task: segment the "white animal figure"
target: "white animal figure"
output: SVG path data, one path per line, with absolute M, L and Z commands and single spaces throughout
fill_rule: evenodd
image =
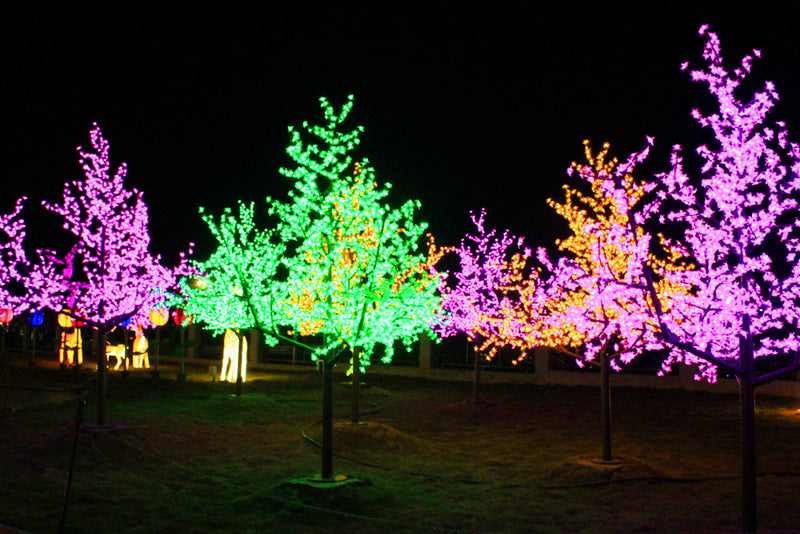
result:
M 108 361 L 112 357 L 116 358 L 116 366 L 112 369 L 116 370 L 119 369 L 122 365 L 125 359 L 125 344 L 120 344 L 112 345 L 108 344 L 106 351 L 106 356 Z

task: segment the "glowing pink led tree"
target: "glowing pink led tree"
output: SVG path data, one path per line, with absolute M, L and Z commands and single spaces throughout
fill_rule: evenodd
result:
M 14 315 L 23 312 L 28 306 L 28 301 L 24 294 L 23 280 L 24 276 L 20 269 L 25 269 L 28 264 L 22 244 L 25 236 L 25 223 L 19 216 L 22 209 L 25 196 L 17 200 L 13 212 L 6 214 L 0 214 L 0 309 L 11 309 Z
M 39 250 L 40 263 L 33 267 L 26 281 L 32 302 L 41 307 L 47 307 L 55 311 L 70 310 L 69 314 L 97 330 L 99 342 L 95 348 L 98 368 L 98 393 L 97 424 L 105 424 L 106 357 L 105 352 L 105 335 L 128 318 L 139 324 L 146 324 L 151 308 L 157 308 L 164 302 L 167 292 L 176 287 L 178 275 L 191 275 L 184 253 L 176 269 L 162 267 L 160 257 L 149 253 L 148 212 L 139 190 L 125 190 L 123 181 L 127 173 L 127 165 L 122 163 L 112 177 L 109 173 L 109 142 L 103 138 L 100 128 L 95 124 L 90 133 L 93 152 L 77 148 L 86 179 L 65 184 L 62 205 L 43 202 L 44 208 L 64 216 L 64 228 L 76 236 L 76 242 L 68 253 L 60 257 L 53 251 Z
M 800 145 L 788 141 L 784 122 L 763 126 L 767 114 L 779 97 L 770 81 L 745 104 L 733 93 L 750 72 L 753 56 L 745 56 L 731 73 L 723 66 L 719 38 L 702 26 L 699 34 L 707 36 L 703 56 L 708 65 L 690 73 L 693 81 L 706 83 L 719 108 L 708 116 L 695 109 L 691 113 L 701 126 L 712 129 L 715 146 L 701 145 L 696 151 L 705 160 L 699 180 L 685 174 L 679 146 L 674 147 L 671 171 L 660 176 L 664 187 L 656 204 L 662 214 L 660 222 L 673 221 L 685 226 L 683 241 L 696 262 L 699 274 L 692 279 L 694 299 L 686 311 L 691 317 L 665 316 L 652 284 L 650 284 L 665 341 L 681 350 L 673 352 L 667 364 L 677 361 L 700 364 L 701 376 L 715 381 L 717 367 L 737 377 L 741 393 L 743 531 L 756 531 L 756 482 L 754 388 L 800 368 L 798 361 L 800 318 L 800 224 L 798 204 L 800 189 Z M 780 369 L 759 375 L 754 360 L 768 356 L 783 357 Z
M 500 348 L 511 343 L 515 337 L 519 337 L 515 326 L 522 323 L 517 316 L 519 308 L 518 290 L 527 261 L 532 253 L 529 248 L 523 248 L 524 238 L 510 235 L 507 229 L 501 235 L 494 229 L 488 230 L 485 225 L 485 209 L 479 215 L 469 214 L 478 231 L 474 234 L 467 234 L 458 246 L 448 250 L 458 255 L 461 270 L 447 274 L 442 286 L 441 318 L 434 328 L 444 338 L 460 333 L 466 334 L 469 342 L 475 342 L 475 377 L 474 386 L 475 402 L 480 403 L 479 388 L 480 366 L 481 359 L 491 360 Z

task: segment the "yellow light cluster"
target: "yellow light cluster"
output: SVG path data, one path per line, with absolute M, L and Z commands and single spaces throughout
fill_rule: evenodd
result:
M 630 173 L 614 176 L 617 159 L 608 160 L 609 142 L 593 157 L 588 139 L 584 144 L 588 166 L 572 162 L 572 169 L 591 185 L 591 197 L 564 184 L 565 199 L 562 204 L 549 199 L 547 203 L 566 219 L 572 233 L 568 238 L 556 241 L 560 251 L 567 252 L 577 268 L 570 278 L 571 287 L 562 287 L 549 296 L 545 303 L 535 297 L 539 280 L 533 276 L 520 285 L 520 299 L 526 309 L 529 325 L 521 329 L 517 326 L 517 346 L 526 349 L 539 345 L 576 349 L 593 340 L 588 336 L 603 332 L 603 326 L 616 322 L 629 325 L 629 330 L 600 334 L 620 336 L 622 345 L 640 342 L 646 328 L 656 329 L 655 316 L 644 322 L 626 321 L 626 317 L 644 317 L 653 309 L 649 294 L 635 288 L 636 284 L 643 284 L 637 273 L 628 271 L 636 268 L 634 252 L 645 237 L 641 227 L 631 234 L 629 223 L 629 213 L 645 194 L 645 189 Z M 648 254 L 647 262 L 650 270 L 660 276 L 654 286 L 666 312 L 671 307 L 675 296 L 687 294 L 692 289 L 669 275 L 689 267 L 681 262 L 682 254 L 672 248 L 661 238 L 662 257 Z M 516 323 L 509 321 L 507 328 Z

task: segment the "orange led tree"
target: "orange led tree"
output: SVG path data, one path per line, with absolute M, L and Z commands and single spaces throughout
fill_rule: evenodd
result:
M 591 196 L 567 185 L 563 186 L 566 196 L 562 204 L 548 198 L 548 204 L 568 222 L 572 235 L 555 243 L 563 254 L 554 264 L 540 248 L 537 256 L 551 276 L 544 279 L 538 274 L 525 281 L 520 292 L 521 305 L 525 313 L 503 324 L 514 327 L 516 345 L 527 350 L 538 345 L 554 347 L 575 357 L 579 365 L 600 360 L 602 382 L 603 460 L 611 461 L 609 373 L 645 352 L 662 349 L 663 345 L 657 334 L 659 323 L 653 312 L 644 276 L 643 265 L 655 274 L 655 288 L 666 313 L 676 304 L 686 309 L 690 287 L 681 275 L 687 267 L 682 249 L 669 245 L 659 236 L 659 243 L 651 243 L 650 235 L 639 226 L 632 232 L 628 215 L 636 210 L 645 194 L 653 188 L 652 184 L 637 181 L 633 175 L 634 166 L 646 158 L 653 140 L 648 137 L 648 145 L 640 152 L 632 154 L 621 166 L 616 158 L 608 159 L 609 143 L 593 156 L 589 141 L 584 141 L 587 164 L 572 163 L 567 174 L 577 176 L 591 187 Z M 529 321 L 523 328 L 514 323 L 519 320 Z M 651 253 L 651 249 L 658 249 L 658 254 Z

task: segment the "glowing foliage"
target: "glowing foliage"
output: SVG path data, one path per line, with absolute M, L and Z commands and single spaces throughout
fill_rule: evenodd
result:
M 784 371 L 795 369 L 800 340 L 798 333 L 800 322 L 800 220 L 798 216 L 798 195 L 800 191 L 800 145 L 789 142 L 784 122 L 776 122 L 774 126 L 763 126 L 765 118 L 779 96 L 770 81 L 746 103 L 737 99 L 734 92 L 750 73 L 752 56 L 744 56 L 739 67 L 730 72 L 723 66 L 719 38 L 704 26 L 699 31 L 707 37 L 703 55 L 708 65 L 690 73 L 693 81 L 705 83 L 718 102 L 718 109 L 708 116 L 695 109 L 691 113 L 701 126 L 711 128 L 717 146 L 700 145 L 696 152 L 705 160 L 699 183 L 685 174 L 679 145 L 674 147 L 671 171 L 659 176 L 665 187 L 651 209 L 662 211 L 661 222 L 674 221 L 685 226 L 683 241 L 695 260 L 701 274 L 691 281 L 696 286 L 691 306 L 684 309 L 689 315 L 684 321 L 665 324 L 667 341 L 685 350 L 674 352 L 670 361 L 683 360 L 702 363 L 704 377 L 714 380 L 716 364 L 749 381 L 753 372 L 747 360 L 764 356 L 795 352 L 795 363 L 787 366 Z M 754 384 L 765 382 L 770 377 L 760 377 Z M 753 55 L 758 58 L 761 52 L 754 50 Z
M 0 308 L 12 310 L 14 315 L 21 313 L 29 306 L 22 284 L 24 278 L 21 269 L 25 269 L 28 265 L 22 244 L 25 236 L 25 223 L 19 216 L 25 196 L 17 200 L 13 211 L 8 214 L 0 214 Z
M 521 346 L 519 328 L 525 328 L 528 322 L 519 302 L 519 290 L 524 279 L 527 262 L 531 254 L 530 248 L 523 248 L 524 242 L 523 238 L 510 235 L 506 229 L 500 236 L 496 230 L 487 230 L 485 223 L 485 210 L 477 217 L 471 212 L 471 218 L 477 229 L 476 234 L 467 234 L 461 241 L 459 246 L 445 249 L 458 255 L 461 270 L 447 274 L 446 285 L 444 283 L 440 315 L 435 326 L 437 332 L 446 337 L 463 332 L 470 341 L 476 343 L 475 349 L 487 359 L 491 359 L 501 347 L 506 345 Z M 522 358 L 527 353 L 523 347 Z
M 218 221 L 200 209 L 203 218 L 219 245 L 216 251 L 204 262 L 194 262 L 195 267 L 202 275 L 182 281 L 182 293 L 187 311 L 195 315 L 213 331 L 218 334 L 230 329 L 248 329 L 257 328 L 263 332 L 267 345 L 274 345 L 278 340 L 272 334 L 283 324 L 282 311 L 277 308 L 282 300 L 279 285 L 276 281 L 277 272 L 282 260 L 286 245 L 273 242 L 274 231 L 257 229 L 254 218 L 254 205 L 240 202 L 238 216 L 229 208 L 225 209 Z
M 593 156 L 588 140 L 584 142 L 588 165 L 573 162 L 567 173 L 571 176 L 575 173 L 591 187 L 591 196 L 567 185 L 563 185 L 566 195 L 563 204 L 548 199 L 548 204 L 568 222 L 572 234 L 564 240 L 556 240 L 559 250 L 566 253 L 554 265 L 541 248 L 537 257 L 552 275 L 544 281 L 534 278 L 526 282 L 521 298 L 531 320 L 523 346 L 540 345 L 577 349 L 583 347 L 582 359 L 593 360 L 604 346 L 611 356 L 611 365 L 618 369 L 616 357 L 625 364 L 646 350 L 653 350 L 663 347 L 657 334 L 658 326 L 646 288 L 645 266 L 656 275 L 655 289 L 666 315 L 677 305 L 684 306 L 691 287 L 684 279 L 685 264 L 681 260 L 685 253 L 682 249 L 661 242 L 658 255 L 651 253 L 656 246 L 642 227 L 629 225 L 629 215 L 640 210 L 642 197 L 656 184 L 638 182 L 633 175 L 635 165 L 647 158 L 652 140 L 648 138 L 648 145 L 640 152 L 631 154 L 623 165 L 616 158 L 607 160 L 609 144 L 605 143 L 602 150 Z
M 345 348 L 359 347 L 369 354 L 378 343 L 386 346 L 386 360 L 391 359 L 396 339 L 410 344 L 428 329 L 438 302 L 438 274 L 432 269 L 437 257 L 431 240 L 430 258 L 418 251 L 418 243 L 427 225 L 412 220 L 419 203 L 411 200 L 395 211 L 382 203 L 389 191 L 390 185 L 380 189 L 367 159 L 355 164 L 348 153 L 357 146 L 361 126 L 350 132 L 337 131 L 354 104 L 351 96 L 339 114 L 322 98 L 325 126 L 302 125 L 314 141 L 306 144 L 300 132 L 290 127 L 291 143 L 286 152 L 298 163 L 295 169 L 279 171 L 294 182 L 287 203 L 268 198 L 268 215 L 278 221 L 276 229 L 262 230 L 256 226 L 253 204 L 240 203 L 238 217 L 228 208 L 217 221 L 209 215 L 203 217 L 220 246 L 207 261 L 194 264 L 203 275 L 183 282 L 187 308 L 218 333 L 230 328 L 257 328 L 263 332 L 268 345 L 295 335 L 309 336 L 321 334 L 325 341 L 314 351 L 314 357 L 340 354 Z
M 292 254 L 284 258 L 289 275 L 285 285 L 288 298 L 285 314 L 290 327 L 301 334 L 323 334 L 324 342 L 315 353 L 315 357 L 337 358 L 334 350 L 359 347 L 368 355 L 378 343 L 386 348 L 385 362 L 392 358 L 394 341 L 400 340 L 408 344 L 416 340 L 421 332 L 429 331 L 438 302 L 438 276 L 432 267 L 437 257 L 427 257 L 419 251 L 419 241 L 428 225 L 412 220 L 420 202 L 411 199 L 396 210 L 383 203 L 390 190 L 390 183 L 380 188 L 367 158 L 355 164 L 348 153 L 357 146 L 362 127 L 343 132 L 338 130 L 352 108 L 354 99 L 351 95 L 338 115 L 325 98 L 320 99 L 325 119 L 323 126 L 302 125 L 312 141 L 305 141 L 300 132 L 290 127 L 292 142 L 286 151 L 298 165 L 293 169 L 281 169 L 281 173 L 295 182 L 287 203 L 271 201 L 270 214 L 277 215 L 280 221 L 279 231 L 283 242 L 291 245 Z
M 65 217 L 64 227 L 78 239 L 68 254 L 61 257 L 51 250 L 38 251 L 42 262 L 33 267 L 26 281 L 32 300 L 37 306 L 60 310 L 70 308 L 72 314 L 87 324 L 105 332 L 128 318 L 144 325 L 151 308 L 156 307 L 164 300 L 166 292 L 176 286 L 176 274 L 189 273 L 182 253 L 180 265 L 174 271 L 161 266 L 160 257 L 149 254 L 148 214 L 140 191 L 124 189 L 123 180 L 128 170 L 124 162 L 113 176 L 109 175 L 109 143 L 103 137 L 96 123 L 90 133 L 93 151 L 78 150 L 86 179 L 65 184 L 62 205 L 43 202 L 44 207 Z

